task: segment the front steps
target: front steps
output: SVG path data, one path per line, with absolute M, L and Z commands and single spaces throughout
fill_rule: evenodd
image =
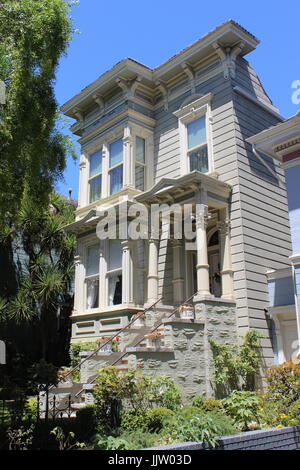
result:
M 81 384 L 75 383 L 67 386 L 63 383 L 50 391 L 59 396 L 68 389 L 71 395 L 74 409 L 81 407 L 83 403 L 87 405 L 93 403 L 92 391 L 95 384 L 98 369 L 107 364 L 115 365 L 119 370 L 137 369 L 146 374 L 157 376 L 163 375 L 169 377 L 182 388 L 184 397 L 186 400 L 200 393 L 208 397 L 213 396 L 213 390 L 211 382 L 213 371 L 213 358 L 208 338 L 213 338 L 220 343 L 232 344 L 237 342 L 236 329 L 235 302 L 216 298 L 194 301 L 195 319 L 181 319 L 178 314 L 168 318 L 169 312 L 161 312 L 155 316 L 150 311 L 142 325 L 138 326 L 134 325 L 120 332 L 120 352 L 97 352 L 94 356 L 89 358 L 91 351 L 85 351 L 81 353 L 82 361 L 80 367 Z M 159 344 L 150 345 L 150 339 L 145 337 L 155 329 L 156 326 L 161 335 Z

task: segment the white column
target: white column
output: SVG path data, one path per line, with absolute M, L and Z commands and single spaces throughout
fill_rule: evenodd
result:
M 182 259 L 182 240 L 176 239 L 172 240 L 173 248 L 173 297 L 175 305 L 180 304 L 184 299 L 184 279 L 182 276 L 182 270 L 183 266 Z
M 233 273 L 231 261 L 231 254 L 230 231 L 230 222 L 227 209 L 221 209 L 221 219 L 218 223 L 219 234 L 220 238 L 220 249 L 221 265 L 221 269 L 220 273 L 222 282 L 222 297 L 224 298 L 233 299 Z
M 134 141 L 132 133 L 132 129 L 130 127 L 126 127 L 124 130 L 123 144 L 124 148 L 124 186 L 129 187 L 134 187 L 134 157 L 133 153 L 134 145 Z
M 105 257 L 105 253 L 104 246 L 105 240 L 101 241 L 100 240 L 99 257 L 99 307 L 101 308 L 105 307 L 107 303 L 106 300 L 107 297 L 106 292 L 106 276 L 107 266 Z
M 79 187 L 78 204 L 78 208 L 83 207 L 89 203 L 88 198 L 88 185 L 87 164 L 87 159 L 85 155 L 81 153 L 79 168 L 80 168 L 79 181 Z
M 82 247 L 81 245 L 77 244 L 77 252 L 74 258 L 75 266 L 75 281 L 74 304 L 74 308 L 73 313 L 76 314 L 81 313 L 85 310 L 84 299 L 84 291 L 85 293 L 84 284 L 85 273 L 84 269 Z
M 208 208 L 207 203 L 207 192 L 206 188 L 202 187 L 195 193 L 196 207 L 196 235 L 197 257 L 197 263 L 196 267 L 197 271 L 197 296 L 211 296 L 209 285 L 209 266 L 208 262 L 207 239 L 206 227 L 207 227 Z
M 133 303 L 133 284 L 132 280 L 133 272 L 132 260 L 131 249 L 131 243 L 128 239 L 121 242 L 122 248 L 122 304 L 126 304 Z
M 151 304 L 155 303 L 158 299 L 158 253 L 159 239 L 149 238 L 148 259 L 148 265 L 147 288 L 148 292 L 147 296 L 148 298 L 147 303 Z

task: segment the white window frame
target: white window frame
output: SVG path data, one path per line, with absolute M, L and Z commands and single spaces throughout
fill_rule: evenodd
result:
M 88 312 L 100 310 L 99 309 L 101 305 L 100 302 L 100 292 L 101 288 L 100 275 L 100 263 L 98 269 L 98 273 L 90 275 L 86 274 L 87 270 L 88 256 L 88 249 L 98 244 L 99 248 L 99 263 L 100 261 L 100 241 L 94 238 L 88 238 L 83 241 L 84 245 L 84 254 L 83 258 L 84 270 L 84 280 L 83 297 L 83 301 L 84 311 L 88 311 Z M 98 293 L 98 307 L 90 308 L 90 310 L 87 306 L 87 282 L 90 280 L 98 279 L 99 286 Z
M 102 194 L 103 178 L 103 147 L 99 147 L 95 152 L 90 152 L 88 156 L 88 196 L 87 194 L 88 200 L 88 204 L 91 204 L 98 201 L 102 198 Z M 96 174 L 91 177 L 90 174 L 90 158 L 96 151 L 101 151 L 102 155 L 102 161 L 101 163 L 102 171 Z M 101 176 L 101 187 L 100 198 L 92 202 L 90 200 L 90 184 L 91 180 L 92 180 L 100 176 Z
M 79 208 L 98 203 L 103 199 L 110 197 L 115 197 L 119 192 L 110 194 L 110 175 L 111 171 L 121 165 L 123 165 L 123 186 L 121 190 L 123 190 L 127 187 L 135 188 L 135 140 L 136 136 L 145 140 L 145 186 L 144 191 L 148 190 L 154 183 L 153 133 L 153 131 L 137 124 L 124 124 L 114 130 L 106 133 L 101 137 L 83 146 L 81 158 L 81 163 L 79 203 Z M 91 154 L 102 149 L 102 166 L 101 197 L 100 199 L 91 203 L 89 201 L 89 194 L 90 190 L 89 183 L 90 179 L 89 174 L 89 158 Z M 119 139 L 123 139 L 123 161 L 109 168 L 109 148 L 110 144 Z M 130 156 L 126 150 L 125 143 L 128 135 L 132 143 L 132 151 Z
M 178 119 L 178 123 L 180 144 L 181 166 L 181 175 L 184 175 L 190 172 L 190 160 L 189 153 L 194 149 L 188 149 L 188 142 L 187 125 L 201 117 L 205 116 L 207 145 L 208 163 L 208 171 L 206 174 L 212 173 L 214 169 L 212 141 L 212 133 L 211 124 L 212 120 L 211 113 L 211 107 L 210 103 L 213 96 L 211 92 L 199 98 L 186 105 L 184 105 L 178 110 L 173 113 Z

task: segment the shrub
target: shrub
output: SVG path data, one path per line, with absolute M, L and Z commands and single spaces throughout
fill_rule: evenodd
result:
M 277 366 L 273 366 L 268 369 L 266 374 L 267 384 L 267 388 L 266 395 L 268 400 L 282 402 L 283 406 L 289 406 L 300 399 L 300 364 L 293 363 L 291 360 L 283 364 Z
M 232 390 L 240 390 L 255 391 L 255 378 L 259 370 L 260 358 L 260 338 L 262 337 L 256 330 L 252 329 L 245 334 L 242 344 L 230 346 L 216 343 L 213 339 L 209 339 L 213 351 L 214 361 L 214 374 L 213 378 L 216 386 L 216 393 L 220 396 L 227 396 Z
M 192 417 L 186 417 L 180 413 L 165 426 L 161 434 L 168 436 L 175 442 L 195 441 L 208 443 L 212 447 L 216 447 L 216 437 L 237 432 L 231 420 L 222 414 L 216 412 L 201 414 L 198 408 L 197 413 Z
M 127 442 L 128 450 L 134 450 L 143 449 L 159 445 L 163 445 L 163 441 L 160 434 L 152 433 L 144 431 L 128 432 L 121 433 L 120 438 Z
M 121 412 L 121 429 L 125 431 L 136 431 L 144 429 L 147 429 L 149 423 L 148 412 L 145 410 L 138 410 L 131 409 L 129 410 L 125 410 Z
M 219 411 L 223 409 L 223 405 L 221 400 L 219 400 L 210 398 L 208 399 L 207 399 L 202 402 L 201 409 L 202 411 L 207 412 L 212 411 L 219 410 Z
M 96 410 L 95 405 L 88 405 L 83 408 L 79 409 L 76 413 L 78 431 L 80 438 L 86 440 L 90 438 L 95 432 L 96 428 Z
M 164 376 L 160 376 L 155 378 L 150 386 L 151 388 L 150 392 L 152 395 L 152 400 L 157 406 L 167 408 L 171 410 L 175 410 L 179 408 L 181 404 L 181 390 L 179 386 L 173 382 L 170 378 Z
M 147 415 L 147 428 L 149 432 L 160 432 L 167 421 L 174 416 L 174 412 L 171 410 L 167 408 L 162 407 L 159 407 L 148 410 Z
M 186 418 L 191 418 L 198 415 L 203 414 L 200 408 L 192 405 L 187 405 L 183 407 L 182 407 L 179 412 L 180 415 Z
M 38 411 L 38 401 L 37 396 L 35 396 L 27 399 L 25 406 L 25 419 L 31 420 L 35 420 L 37 419 Z
M 201 408 L 204 400 L 204 398 L 203 394 L 198 394 L 200 395 L 195 396 L 192 400 L 191 402 L 192 406 L 196 407 Z
M 222 400 L 224 408 L 226 412 L 243 431 L 249 429 L 249 424 L 255 422 L 259 422 L 261 418 L 261 401 L 259 397 L 254 392 L 244 391 L 235 391 L 227 398 Z

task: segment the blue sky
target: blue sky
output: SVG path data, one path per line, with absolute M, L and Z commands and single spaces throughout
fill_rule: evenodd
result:
M 229 0 L 225 2 L 220 0 L 209 1 L 197 0 L 154 0 L 147 2 L 139 0 L 116 0 L 112 1 L 92 0 L 81 0 L 80 5 L 72 7 L 73 26 L 81 31 L 75 35 L 69 48 L 67 56 L 62 58 L 57 76 L 56 95 L 60 106 L 123 58 L 130 57 L 150 67 L 155 67 L 223 22 L 229 19 L 235 20 L 262 41 L 255 51 L 246 56 L 256 71 L 269 95 L 284 117 L 288 117 L 299 111 L 299 106 L 292 103 L 291 97 L 293 92 L 291 85 L 294 80 L 300 80 L 299 1 L 289 0 L 280 3 L 268 0 L 254 0 L 247 2 Z M 58 184 L 57 189 L 60 193 L 67 195 L 69 187 L 73 189 L 73 197 L 78 198 L 78 162 L 69 161 L 65 174 L 65 181 Z M 78 143 L 76 147 L 79 157 L 79 148 Z

